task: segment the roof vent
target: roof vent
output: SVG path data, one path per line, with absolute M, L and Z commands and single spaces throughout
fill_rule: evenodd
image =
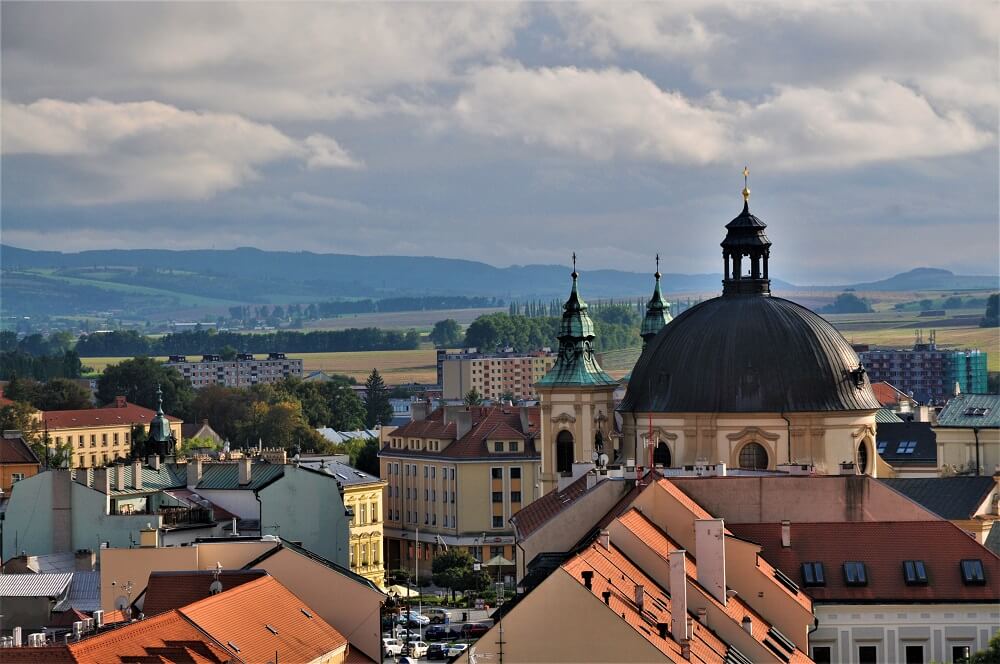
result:
M 586 570 L 581 572 L 581 577 L 583 580 L 585 586 L 588 590 L 592 589 L 592 581 L 594 574 L 594 572 L 590 570 Z
M 745 616 L 742 620 L 742 627 L 748 634 L 752 634 L 752 620 L 749 616 Z
M 611 592 L 609 591 L 605 591 L 601 594 L 605 604 L 608 605 L 610 604 L 610 600 Z
M 235 652 L 240 652 L 240 648 L 233 642 L 228 640 L 227 645 Z
M 273 626 L 269 624 L 266 624 L 265 627 L 268 631 L 275 635 L 279 634 L 278 633 L 278 630 Z
M 300 611 L 308 618 L 313 618 L 313 616 L 309 611 L 304 608 L 301 608 Z

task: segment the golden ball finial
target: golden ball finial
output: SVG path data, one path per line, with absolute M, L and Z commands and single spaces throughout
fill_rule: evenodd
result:
M 750 189 L 748 185 L 748 181 L 749 171 L 748 166 L 745 166 L 743 170 L 745 185 L 742 191 L 743 196 L 745 201 L 748 202 L 750 195 Z

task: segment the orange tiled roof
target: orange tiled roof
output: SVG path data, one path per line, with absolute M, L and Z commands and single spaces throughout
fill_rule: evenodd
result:
M 265 576 L 182 608 L 178 612 L 247 662 L 266 662 L 277 655 L 281 662 L 309 662 L 347 645 L 347 639 L 274 578 Z
M 167 662 L 181 664 L 220 664 L 234 660 L 233 655 L 220 644 L 200 630 L 177 611 L 170 611 L 159 616 L 136 622 L 94 636 L 68 646 L 73 661 L 83 664 L 106 664 L 114 662 Z
M 915 400 L 907 394 L 886 381 L 872 383 L 872 389 L 878 401 L 884 406 L 898 405 L 901 401 L 910 401 L 915 403 Z
M 42 413 L 43 424 L 49 431 L 75 428 L 120 425 L 147 424 L 156 416 L 156 411 L 135 404 L 127 403 L 123 406 L 110 406 L 102 408 L 70 410 L 46 411 Z M 167 419 L 172 422 L 181 422 L 179 418 L 167 415 Z
M 154 616 L 172 609 L 178 609 L 211 596 L 210 586 L 215 580 L 214 572 L 210 570 L 187 570 L 183 571 L 155 571 L 151 573 L 145 590 L 142 611 L 146 616 Z M 268 574 L 262 570 L 223 570 L 218 578 L 223 587 L 223 592 Z
M 391 435 L 395 437 L 450 440 L 454 441 L 440 452 L 431 452 L 394 448 L 388 445 L 382 448 L 381 454 L 385 456 L 477 459 L 490 458 L 512 459 L 523 458 L 539 458 L 540 454 L 535 448 L 534 439 L 539 430 L 540 410 L 536 407 L 485 406 L 468 408 L 472 418 L 472 427 L 461 439 L 455 440 L 457 429 L 454 421 L 444 425 L 444 411 L 440 408 L 430 413 L 426 419 L 414 421 L 395 429 Z M 486 441 L 500 438 L 506 440 L 515 437 L 525 440 L 524 449 L 516 453 L 491 453 Z M 528 431 L 522 431 L 520 411 L 526 407 L 528 416 Z
M 661 557 L 667 559 L 670 551 L 681 549 L 672 539 L 638 510 L 633 509 L 618 519 L 620 522 Z M 737 626 L 742 626 L 742 620 L 748 616 L 751 620 L 751 634 L 755 640 L 763 646 L 771 627 L 770 623 L 750 606 L 738 595 L 729 599 L 724 605 L 704 588 L 704 597 L 731 618 Z M 685 554 L 685 572 L 696 585 L 701 586 L 697 579 L 697 568 L 696 559 L 689 553 Z M 796 649 L 791 655 L 789 661 L 805 663 L 810 661 L 806 654 Z M 775 590 L 782 586 L 774 581 Z M 811 602 L 805 597 L 807 602 L 811 611 Z

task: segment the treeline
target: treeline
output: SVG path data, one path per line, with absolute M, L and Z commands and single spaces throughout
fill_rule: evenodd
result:
M 421 336 L 414 330 L 384 330 L 377 328 L 353 328 L 348 330 L 303 332 L 291 331 L 279 331 L 263 334 L 247 334 L 217 331 L 213 329 L 178 332 L 155 338 L 142 335 L 135 331 L 118 331 L 90 334 L 80 337 L 75 349 L 81 357 L 85 357 L 219 353 L 231 349 L 251 353 L 288 352 L 292 353 L 403 350 L 417 349 Z
M 496 313 L 481 316 L 471 323 L 466 331 L 464 345 L 488 352 L 509 347 L 518 352 L 526 352 L 548 347 L 554 349 L 558 346 L 559 317 L 535 317 Z M 599 352 L 636 346 L 640 343 L 639 332 L 640 317 L 629 304 L 603 306 L 590 312 L 595 326 L 595 347 Z
M 78 353 L 72 350 L 74 337 L 67 332 L 55 333 L 47 337 L 40 334 L 30 334 L 19 340 L 13 331 L 0 332 L 0 380 L 11 380 L 14 376 L 42 381 L 46 381 L 55 378 L 79 378 L 84 370 Z
M 236 306 L 228 308 L 231 318 L 243 321 L 258 319 L 272 319 L 285 320 L 298 318 L 312 320 L 350 314 L 399 312 L 433 310 L 499 307 L 504 305 L 504 300 L 492 297 L 452 296 L 423 296 L 421 297 L 398 297 L 378 299 L 363 299 L 347 301 L 333 301 L 304 304 L 245 306 Z

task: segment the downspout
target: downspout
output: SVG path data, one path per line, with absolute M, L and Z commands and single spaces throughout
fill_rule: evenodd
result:
M 792 449 L 790 431 L 790 421 L 785 414 L 783 409 L 780 413 L 780 417 L 786 422 L 787 455 L 787 463 L 792 465 L 792 460 L 791 455 Z
M 262 502 L 259 496 L 259 490 L 254 490 L 253 492 L 259 506 L 259 534 L 261 538 L 264 535 L 263 530 L 262 506 Z
M 979 432 L 979 428 L 973 427 L 974 436 L 975 438 L 976 460 L 976 476 L 980 476 L 980 443 L 978 434 Z

